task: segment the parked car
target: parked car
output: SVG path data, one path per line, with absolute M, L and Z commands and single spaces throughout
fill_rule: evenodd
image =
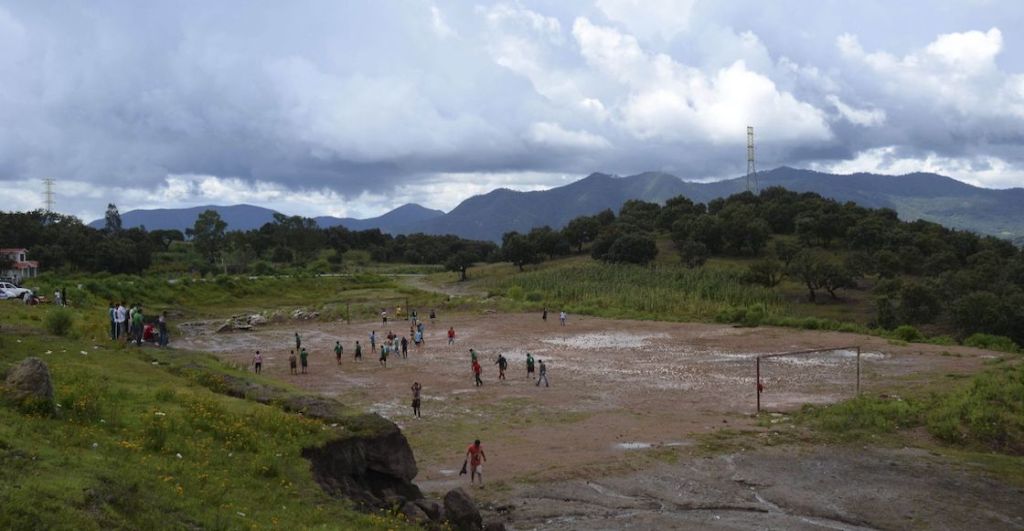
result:
M 22 299 L 23 297 L 32 295 L 32 291 L 28 289 L 19 287 L 13 283 L 7 282 L 0 282 L 0 299 Z

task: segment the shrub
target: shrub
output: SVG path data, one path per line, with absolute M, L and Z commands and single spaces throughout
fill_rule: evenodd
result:
M 544 297 L 542 293 L 538 291 L 531 291 L 526 294 L 526 300 L 532 302 L 539 302 L 543 301 Z
M 525 295 L 522 287 L 518 286 L 511 286 L 507 291 L 507 297 L 516 301 L 522 301 Z
M 940 439 L 951 443 L 980 446 L 997 451 L 1015 454 L 1024 454 L 1024 364 L 1011 367 L 1006 367 L 976 376 L 969 386 L 936 398 L 936 404 L 926 420 L 929 432 Z
M 897 339 L 908 342 L 918 342 L 924 339 L 924 336 L 915 327 L 908 325 L 901 325 L 894 330 L 892 334 Z
M 61 336 L 67 335 L 73 324 L 73 316 L 72 312 L 64 308 L 53 308 L 47 314 L 45 320 L 45 326 L 48 332 L 54 335 Z
M 963 343 L 965 346 L 1012 353 L 1020 352 L 1020 347 L 1009 338 L 1004 336 L 999 336 L 981 333 L 975 333 L 965 339 Z
M 887 399 L 863 395 L 837 404 L 822 408 L 807 406 L 804 411 L 820 429 L 851 437 L 859 432 L 880 433 L 890 433 L 902 428 L 918 425 L 922 408 L 918 403 L 896 399 Z

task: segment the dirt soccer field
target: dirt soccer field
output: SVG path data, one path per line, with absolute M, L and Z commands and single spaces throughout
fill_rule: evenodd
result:
M 487 488 L 473 494 L 492 503 L 490 510 L 516 528 L 543 528 L 760 527 L 855 528 L 930 527 L 950 505 L 945 496 L 990 505 L 997 494 L 1024 501 L 1019 489 L 994 487 L 968 474 L 958 486 L 924 483 L 905 512 L 898 502 L 905 488 L 891 496 L 887 513 L 867 506 L 844 509 L 842 500 L 814 498 L 821 488 L 860 488 L 869 496 L 892 479 L 869 474 L 852 482 L 819 466 L 801 471 L 801 459 L 821 458 L 821 452 L 794 456 L 791 463 L 776 450 L 762 459 L 702 459 L 691 453 L 695 435 L 720 430 L 756 429 L 754 358 L 760 354 L 816 348 L 861 347 L 861 392 L 892 394 L 955 374 L 977 372 L 993 353 L 967 348 L 924 345 L 895 346 L 882 339 L 851 334 L 769 328 L 736 328 L 724 325 L 627 321 L 571 316 L 566 326 L 560 326 L 555 312 L 545 323 L 538 314 L 443 316 L 427 328 L 426 346 L 410 346 L 408 360 L 392 355 L 385 370 L 367 346 L 369 333 L 409 335 L 409 322 L 307 323 L 271 326 L 248 332 L 195 334 L 180 341 L 174 346 L 209 351 L 237 364 L 248 364 L 256 348 L 264 353 L 264 375 L 340 399 L 347 404 L 376 411 L 399 424 L 411 441 L 421 470 L 416 481 L 427 492 L 440 492 L 468 481 L 457 475 L 467 444 L 480 437 L 489 458 L 484 467 Z M 856 351 L 842 348 L 818 355 L 774 359 L 762 363 L 763 407 L 782 413 L 806 403 L 827 403 L 851 397 L 855 394 Z M 754 477 L 758 466 L 777 466 L 804 479 L 788 481 L 789 499 L 801 499 L 798 489 L 806 487 L 810 508 L 788 507 L 766 499 L 751 486 L 735 480 L 737 462 L 745 462 Z M 869 470 L 877 463 L 921 462 L 916 456 L 824 451 L 835 456 L 834 467 Z M 1013 528 L 1024 526 L 1023 504 L 1009 504 L 974 521 L 962 511 L 955 512 L 961 523 Z M 297 331 L 311 354 L 308 375 L 291 376 L 286 361 Z M 526 352 L 547 364 L 551 387 L 537 387 L 525 372 Z M 410 385 L 416 380 L 423 385 L 423 419 L 412 418 Z M 470 347 L 480 354 L 484 386 L 475 388 L 470 367 Z M 651 477 L 687 476 L 704 487 L 652 483 Z M 495 360 L 500 352 L 510 363 L 506 381 L 499 381 Z M 346 349 L 340 365 L 335 362 L 333 346 L 339 339 Z M 364 345 L 362 362 L 352 360 L 356 339 Z M 449 325 L 457 331 L 454 345 L 449 346 L 445 335 Z M 693 495 L 688 504 L 672 499 L 689 490 Z M 734 484 L 736 492 L 725 492 L 716 482 Z M 621 513 L 634 517 L 611 521 L 606 519 Z

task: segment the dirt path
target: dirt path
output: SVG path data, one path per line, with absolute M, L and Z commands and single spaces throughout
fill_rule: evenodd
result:
M 426 347 L 410 347 L 409 359 L 391 358 L 385 370 L 366 344 L 369 332 L 409 334 L 409 323 L 301 323 L 242 333 L 197 335 L 179 342 L 180 346 L 219 353 L 223 358 L 247 365 L 255 348 L 264 351 L 264 374 L 378 412 L 399 424 L 414 446 L 420 471 L 417 481 L 426 492 L 440 492 L 467 481 L 457 475 L 466 446 L 475 438 L 482 439 L 490 460 L 486 465 L 489 494 L 517 496 L 523 486 L 621 476 L 685 457 L 695 435 L 723 429 L 754 429 L 754 358 L 757 354 L 822 347 L 862 346 L 862 391 L 892 393 L 952 375 L 976 372 L 993 353 L 974 349 L 925 345 L 894 346 L 879 338 L 827 332 L 766 328 L 736 328 L 724 325 L 613 320 L 571 316 L 565 328 L 555 318 L 543 323 L 539 315 L 446 316 L 428 328 Z M 856 367 L 854 351 L 840 349 L 826 355 L 779 359 L 762 365 L 765 407 L 784 411 L 811 402 L 830 402 L 854 396 Z M 286 359 L 297 330 L 311 353 L 310 375 L 289 376 Z M 551 387 L 537 387 L 525 374 L 526 351 L 548 363 Z M 414 380 L 423 384 L 423 420 L 411 417 L 409 388 Z M 484 370 L 484 387 L 474 387 L 469 367 L 469 347 L 478 350 Z M 507 381 L 498 381 L 494 360 L 500 352 L 511 362 Z M 528 526 L 559 527 L 557 523 L 540 523 L 548 513 L 519 512 Z M 332 347 L 337 339 L 342 341 L 346 350 L 341 365 L 335 363 Z M 352 361 L 354 341 L 364 343 L 364 361 Z M 444 334 L 450 325 L 458 332 L 455 344 L 449 347 Z

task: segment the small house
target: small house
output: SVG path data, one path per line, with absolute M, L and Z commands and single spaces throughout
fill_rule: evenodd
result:
M 38 273 L 39 262 L 27 259 L 28 250 L 23 248 L 0 248 L 0 254 L 5 260 L 4 266 L 0 271 L 0 277 L 8 279 L 17 284 L 22 283 L 25 279 L 37 277 Z

